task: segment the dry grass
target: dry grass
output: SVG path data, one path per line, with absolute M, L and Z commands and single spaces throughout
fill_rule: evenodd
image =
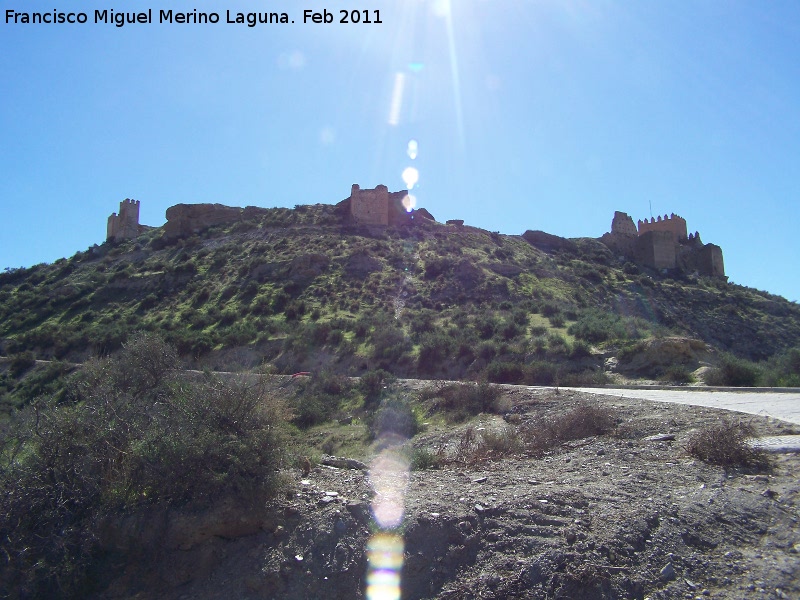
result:
M 579 405 L 565 414 L 540 421 L 525 428 L 522 434 L 528 448 L 535 454 L 539 454 L 565 442 L 608 433 L 616 426 L 617 420 L 615 413 L 609 408 L 586 402 Z
M 467 427 L 460 436 L 454 448 L 449 451 L 442 447 L 430 458 L 436 466 L 454 465 L 473 466 L 482 462 L 500 459 L 518 454 L 524 451 L 524 443 L 516 427 L 507 424 L 479 429 L 473 426 Z

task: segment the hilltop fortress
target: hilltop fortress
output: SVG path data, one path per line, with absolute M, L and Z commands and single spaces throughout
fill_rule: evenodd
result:
M 139 217 L 140 201 L 125 198 L 120 204 L 119 213 L 113 213 L 108 217 L 107 226 L 107 240 L 120 241 L 127 239 L 133 239 L 151 227 L 139 224 Z
M 612 250 L 628 260 L 657 270 L 672 269 L 714 277 L 725 277 L 722 249 L 714 244 L 703 244 L 698 233 L 688 234 L 686 221 L 682 217 L 675 215 L 639 220 L 638 225 L 634 225 L 632 218 L 624 212 L 616 211 L 613 218 L 610 232 L 603 235 L 600 240 Z
M 659 271 L 676 270 L 714 277 L 725 277 L 722 249 L 715 244 L 703 244 L 698 233 L 688 234 L 686 220 L 676 215 L 641 220 L 635 225 L 632 218 L 624 212 L 615 211 L 610 231 L 598 239 L 621 258 Z M 336 205 L 346 224 L 369 227 L 412 226 L 418 218 L 435 223 L 434 217 L 424 208 L 415 209 L 410 206 L 407 191 L 390 192 L 384 184 L 372 189 L 361 189 L 358 184 L 353 184 L 350 196 Z M 211 226 L 232 223 L 252 218 L 268 209 L 249 206 L 243 209 L 216 204 L 178 204 L 168 208 L 163 229 L 165 238 L 172 239 L 197 233 Z M 150 227 L 138 224 L 140 201 L 125 199 L 120 205 L 120 211 L 108 217 L 107 240 L 116 242 L 134 238 Z M 521 236 L 534 246 L 548 252 L 569 249 L 570 241 L 541 231 L 529 231 Z
M 425 208 L 413 209 L 406 199 L 410 196 L 407 191 L 389 192 L 385 185 L 379 185 L 373 189 L 361 189 L 358 184 L 352 184 L 350 197 L 339 204 L 348 208 L 349 217 L 354 224 L 373 226 L 395 226 L 412 224 L 415 218 L 420 217 L 433 221 L 435 220 Z

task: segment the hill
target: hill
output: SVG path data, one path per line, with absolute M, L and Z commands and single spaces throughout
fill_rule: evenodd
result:
M 253 598 L 364 597 L 375 542 L 402 531 L 406 550 L 401 558 L 404 598 L 451 598 L 524 596 L 602 598 L 684 597 L 687 591 L 736 598 L 768 586 L 780 598 L 797 592 L 796 467 L 794 456 L 768 459 L 744 444 L 745 437 L 796 433 L 798 428 L 768 418 L 728 423 L 720 411 L 609 398 L 598 400 L 573 391 L 492 385 L 482 381 L 554 384 L 596 384 L 619 377 L 656 377 L 677 382 L 703 374 L 737 384 L 794 384 L 800 377 L 797 306 L 775 296 L 678 269 L 656 270 L 620 257 L 597 239 L 565 239 L 538 231 L 511 237 L 459 224 L 438 224 L 422 212 L 369 214 L 377 223 L 359 223 L 347 202 L 282 209 L 240 209 L 216 205 L 172 206 L 166 227 L 142 228 L 111 220 L 110 241 L 58 262 L 0 274 L 0 378 L 0 536 L 7 541 L 0 565 L 0 596 L 14 598 L 225 598 Z M 379 505 L 392 489 L 407 489 L 403 526 L 380 521 Z M 482 380 L 480 384 L 394 380 L 393 376 Z M 260 376 L 312 371 L 313 377 Z
M 113 353 L 136 330 L 157 331 L 176 347 L 186 366 L 224 370 L 244 370 L 262 366 L 280 373 L 314 370 L 356 375 L 378 368 L 403 377 L 477 379 L 511 383 L 603 383 L 614 370 L 650 378 L 666 377 L 686 381 L 701 363 L 720 351 L 747 360 L 764 360 L 800 344 L 800 306 L 770 294 L 727 282 L 724 277 L 696 276 L 677 269 L 655 270 L 623 259 L 596 238 L 565 239 L 554 236 L 503 235 L 473 227 L 398 216 L 386 226 L 361 225 L 351 218 L 347 200 L 337 205 L 313 205 L 271 209 L 219 207 L 203 212 L 174 206 L 165 227 L 135 229 L 131 239 L 112 240 L 52 263 L 7 271 L 0 276 L 0 354 L 32 353 L 34 358 L 80 362 L 92 355 Z M 663 347 L 681 346 L 665 361 L 631 365 L 632 359 L 658 340 L 672 340 Z

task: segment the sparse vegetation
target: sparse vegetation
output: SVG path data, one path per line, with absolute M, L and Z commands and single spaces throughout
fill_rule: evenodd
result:
M 498 387 L 485 382 L 480 383 L 456 383 L 431 388 L 420 393 L 421 401 L 432 400 L 431 411 L 442 411 L 451 422 L 459 422 L 481 413 L 497 413 L 503 409 L 500 403 L 501 391 Z
M 609 433 L 617 425 L 617 417 L 611 409 L 600 405 L 589 403 L 584 403 L 569 411 L 559 416 L 543 419 L 526 427 L 522 431 L 522 435 L 529 450 L 536 454 L 540 454 L 558 445 L 568 441 Z
M 343 228 L 337 207 L 319 205 L 261 211 L 245 224 L 212 227 L 186 239 L 164 240 L 156 229 L 133 241 L 99 245 L 52 265 L 41 265 L 0 274 L 0 340 L 9 356 L 29 351 L 35 359 L 59 358 L 79 363 L 94 354 L 107 355 L 119 349 L 135 330 L 157 331 L 176 347 L 181 360 L 198 367 L 240 371 L 267 361 L 283 374 L 312 369 L 324 353 L 326 368 L 353 376 L 378 367 L 396 375 L 455 379 L 488 378 L 500 382 L 528 382 L 531 362 L 546 360 L 564 375 L 575 371 L 568 363 L 588 359 L 586 344 L 613 347 L 650 335 L 687 332 L 712 335 L 716 346 L 738 358 L 764 362 L 777 351 L 787 351 L 800 335 L 800 310 L 796 305 L 762 292 L 706 278 L 666 278 L 628 263 L 620 264 L 606 248 L 592 240 L 576 240 L 574 248 L 545 254 L 516 239 L 475 229 L 465 232 L 426 223 L 376 234 Z M 794 380 L 775 362 L 759 378 L 783 386 Z M 746 324 L 748 336 L 737 335 Z
M 705 462 L 725 467 L 767 467 L 769 463 L 765 452 L 748 444 L 748 439 L 755 438 L 755 433 L 751 426 L 740 422 L 723 421 L 719 424 L 707 426 L 694 433 L 688 440 L 686 449 L 689 454 Z

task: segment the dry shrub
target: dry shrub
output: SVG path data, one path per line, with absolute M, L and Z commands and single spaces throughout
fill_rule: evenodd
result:
M 541 421 L 525 429 L 523 435 L 528 447 L 536 453 L 542 452 L 568 441 L 606 434 L 616 426 L 617 420 L 615 413 L 611 409 L 594 404 L 586 402 L 580 404 L 565 414 Z
M 725 421 L 721 423 L 708 426 L 697 431 L 688 440 L 686 448 L 689 454 L 705 462 L 726 467 L 766 467 L 768 463 L 767 455 L 763 450 L 752 447 L 746 441 L 756 435 L 750 424 L 736 423 Z
M 481 462 L 501 459 L 522 452 L 524 448 L 524 444 L 516 428 L 510 425 L 505 424 L 500 426 L 479 430 L 472 425 L 465 429 L 452 453 L 441 458 L 442 464 L 474 465 Z

